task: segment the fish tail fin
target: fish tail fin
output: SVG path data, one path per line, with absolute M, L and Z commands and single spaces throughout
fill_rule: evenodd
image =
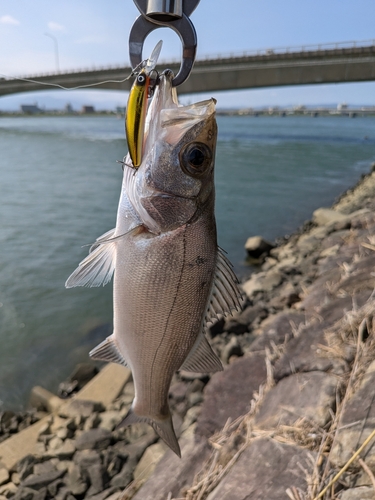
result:
M 179 444 L 173 427 L 172 418 L 170 412 L 164 419 L 158 418 L 140 417 L 135 414 L 133 408 L 131 407 L 128 414 L 124 419 L 117 427 L 118 428 L 126 426 L 135 423 L 141 422 L 145 422 L 152 426 L 156 432 L 160 437 L 171 449 L 180 459 L 181 457 L 181 453 Z

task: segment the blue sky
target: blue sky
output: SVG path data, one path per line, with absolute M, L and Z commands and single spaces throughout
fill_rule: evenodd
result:
M 58 41 L 60 69 L 64 70 L 78 68 L 96 67 L 128 63 L 128 34 L 138 12 L 132 0 L 25 0 L 0 0 L 0 73 L 6 75 L 26 75 L 54 71 L 56 66 L 53 40 L 44 33 L 55 36 Z M 370 0 L 201 0 L 192 16 L 198 37 L 198 57 L 209 55 L 236 53 L 258 49 L 357 40 L 375 39 L 375 1 Z M 273 88 L 217 93 L 218 103 L 220 107 L 247 106 L 348 103 L 353 104 L 375 104 L 375 82 L 364 83 Z M 125 93 L 105 91 L 84 91 L 78 92 L 49 91 L 0 98 L 0 109 L 17 109 L 20 103 L 36 102 L 49 106 L 70 101 L 78 106 L 84 102 L 102 108 L 125 104 L 127 97 Z M 144 45 L 146 57 L 160 38 L 164 41 L 161 59 L 180 58 L 181 47 L 178 36 L 168 29 L 160 29 L 152 33 Z M 183 99 L 196 100 L 195 95 Z

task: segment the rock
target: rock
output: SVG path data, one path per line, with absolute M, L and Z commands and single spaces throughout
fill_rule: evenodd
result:
M 36 457 L 33 455 L 29 454 L 25 456 L 22 459 L 17 462 L 16 467 L 17 472 L 21 481 L 25 480 L 27 477 L 33 473 L 33 469 L 34 465 L 36 462 Z
M 374 498 L 374 488 L 372 487 L 363 486 L 363 487 L 356 488 L 352 488 L 342 492 L 340 496 L 339 497 L 340 500 L 373 500 Z
M 140 489 L 133 498 L 133 500 L 165 500 L 168 498 L 178 498 L 182 497 L 181 490 L 188 485 L 190 485 L 196 473 L 201 469 L 203 464 L 211 452 L 211 448 L 205 439 L 196 442 L 193 437 L 189 439 L 182 439 L 180 442 L 182 458 L 180 459 L 170 450 L 167 451 L 157 465 L 152 476 Z
M 145 482 L 152 474 L 157 464 L 165 454 L 168 448 L 164 442 L 160 441 L 147 448 L 141 459 L 137 465 L 134 471 L 134 480 L 138 482 Z
M 6 498 L 10 498 L 17 493 L 18 489 L 18 487 L 13 483 L 11 482 L 9 482 L 5 484 L 0 486 L 0 495 L 2 495 L 6 497 Z
M 89 417 L 95 412 L 99 412 L 104 410 L 103 406 L 100 402 L 81 399 L 73 399 L 72 401 L 60 408 L 59 415 L 63 417 Z
M 224 426 L 229 417 L 233 420 L 244 414 L 248 411 L 250 402 L 253 396 L 254 391 L 258 391 L 260 384 L 264 383 L 266 379 L 266 366 L 264 357 L 253 354 L 252 355 L 240 358 L 225 368 L 224 371 L 215 373 L 205 388 L 204 393 L 204 399 L 201 412 L 197 422 L 197 435 L 202 436 L 209 437 Z
M 85 500 L 105 500 L 111 497 L 112 499 L 111 495 L 116 491 L 116 488 L 112 487 L 111 487 L 97 494 L 88 496 L 85 496 Z M 113 496 L 113 500 L 115 497 L 116 499 L 121 495 L 123 495 L 121 493 L 117 493 Z
M 248 331 L 248 326 L 242 322 L 238 321 L 238 319 L 233 317 L 229 317 L 228 319 L 227 317 L 225 324 L 224 331 L 238 335 L 240 335 Z
M 250 348 L 251 351 L 258 351 L 263 350 L 267 347 L 271 347 L 271 342 L 277 345 L 285 343 L 285 339 L 289 339 L 293 338 L 294 334 L 305 322 L 305 314 L 299 312 L 290 311 L 286 312 L 281 312 L 273 316 L 269 317 L 266 321 L 262 323 L 262 333 L 251 343 Z
M 66 479 L 66 484 L 69 490 L 75 496 L 79 495 L 83 495 L 87 491 L 88 487 L 88 481 L 86 475 L 82 473 L 80 466 L 73 464 L 70 468 L 69 472 Z
M 96 428 L 84 432 L 77 438 L 75 443 L 77 450 L 82 450 L 91 449 L 102 450 L 108 447 L 111 443 L 112 439 L 112 435 L 108 430 L 101 428 Z
M 99 372 L 98 367 L 91 363 L 79 363 L 76 367 L 72 373 L 69 378 L 70 381 L 77 381 L 80 389 L 95 376 Z
M 348 364 L 342 359 L 336 358 L 332 356 L 328 356 L 322 346 L 327 346 L 327 342 L 324 330 L 328 325 L 323 324 L 313 324 L 308 328 L 303 329 L 297 337 L 293 338 L 288 342 L 286 351 L 275 364 L 274 371 L 274 379 L 279 380 L 296 372 L 305 372 L 320 371 L 325 372 L 330 371 L 340 376 L 346 369 Z
M 348 426 L 348 424 L 355 424 L 343 429 L 338 430 L 330 455 L 330 461 L 334 464 L 341 467 L 351 456 L 354 451 L 359 448 L 375 427 L 375 405 L 373 388 L 375 383 L 375 360 L 370 365 L 362 381 L 360 386 L 353 396 L 349 399 L 344 409 L 340 422 L 341 427 Z M 375 447 L 370 445 L 366 450 L 366 464 L 371 468 L 375 468 Z
M 133 473 L 138 461 L 134 459 L 129 459 L 124 465 L 119 473 L 117 474 L 111 479 L 110 484 L 112 487 L 121 488 L 125 488 L 133 479 Z
M 49 471 L 51 472 L 46 472 L 42 474 L 38 475 L 33 474 L 27 477 L 21 484 L 21 486 L 30 488 L 38 490 L 48 485 L 57 479 L 58 479 L 64 475 L 64 471 Z
M 232 356 L 235 356 L 240 357 L 244 355 L 243 350 L 236 336 L 233 336 L 230 340 L 228 344 L 226 345 L 222 351 L 221 356 L 221 360 L 222 360 L 224 364 L 228 364 L 229 360 Z
M 266 257 L 275 246 L 271 243 L 264 239 L 260 236 L 254 236 L 248 238 L 245 244 L 245 248 L 249 257 L 253 259 L 258 259 L 262 257 Z
M 250 299 L 254 296 L 259 292 L 270 292 L 277 286 L 281 283 L 282 279 L 282 274 L 276 270 L 272 269 L 267 272 L 260 272 L 251 276 L 251 278 L 242 285 L 243 290 Z
M 319 208 L 313 212 L 313 221 L 317 226 L 327 225 L 338 222 L 345 221 L 347 220 L 347 216 L 336 210 L 329 208 Z
M 45 496 L 45 493 L 43 497 L 43 492 L 42 491 L 40 496 L 39 492 L 27 487 L 22 487 L 20 488 L 19 488 L 16 494 L 13 498 L 15 500 L 44 500 Z
M 307 486 L 304 474 L 297 472 L 304 468 L 309 469 L 311 465 L 311 456 L 316 454 L 299 447 L 280 443 L 267 438 L 256 438 L 241 455 L 217 487 L 208 495 L 207 500 L 274 500 L 287 499 L 286 489 L 293 486 L 305 490 Z
M 36 386 L 32 388 L 28 405 L 39 410 L 47 410 L 48 412 L 52 412 L 58 410 L 64 402 L 63 400 L 54 394 L 47 390 L 39 386 Z
M 59 448 L 63 445 L 63 440 L 56 436 L 53 436 L 49 442 L 48 445 L 49 450 L 55 450 Z
M 265 395 L 264 400 L 256 416 L 255 422 L 257 426 L 266 429 L 270 429 L 275 428 L 279 425 L 288 425 L 292 426 L 297 420 L 303 418 L 322 427 L 326 424 L 330 417 L 330 411 L 335 406 L 338 382 L 337 376 L 316 371 L 307 373 L 298 373 L 283 379 Z
M 70 493 L 68 488 L 63 486 L 63 487 L 59 489 L 56 496 L 54 500 L 75 500 L 75 497 Z
M 34 466 L 34 467 L 33 471 L 35 475 L 40 475 L 51 472 L 55 472 L 57 470 L 52 460 L 48 460 L 48 461 L 37 463 Z
M 173 403 L 178 403 L 184 401 L 186 398 L 187 391 L 188 389 L 188 385 L 184 382 L 177 382 L 173 384 L 172 384 L 169 391 L 169 398 L 170 398 L 175 402 Z
M 106 471 L 101 464 L 94 464 L 86 471 L 88 472 L 91 485 L 88 491 L 88 496 L 97 494 L 105 489 L 107 483 L 109 478 L 108 477 Z
M 99 414 L 100 421 L 99 426 L 109 431 L 110 431 L 114 430 L 117 425 L 121 422 L 122 418 L 121 414 L 117 411 L 105 411 Z
M 58 479 L 49 484 L 47 487 L 48 494 L 54 498 L 57 496 L 59 490 L 63 485 L 64 487 L 64 482 L 61 478 L 59 479 Z
M 245 308 L 240 314 L 236 315 L 235 319 L 237 322 L 247 326 L 251 325 L 253 322 L 262 320 L 266 318 L 268 314 L 267 310 L 263 303 L 256 303 Z
M 10 478 L 10 476 L 9 471 L 5 468 L 0 468 L 0 486 L 8 482 Z

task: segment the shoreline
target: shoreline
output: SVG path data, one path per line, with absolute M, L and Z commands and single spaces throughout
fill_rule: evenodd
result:
M 307 487 L 303 476 L 292 477 L 293 455 L 307 462 L 307 451 L 315 456 L 323 438 L 318 428 L 326 428 L 344 415 L 346 409 L 335 406 L 340 394 L 345 393 L 345 380 L 355 361 L 355 345 L 350 336 L 341 336 L 348 328 L 348 320 L 357 330 L 363 319 L 372 318 L 375 279 L 372 275 L 375 246 L 372 236 L 375 229 L 375 173 L 373 164 L 370 172 L 339 197 L 329 209 L 316 209 L 312 219 L 271 249 L 263 264 L 242 285 L 247 297 L 243 311 L 210 326 L 211 343 L 225 365 L 225 371 L 211 376 L 183 373 L 176 375 L 171 387 L 171 405 L 180 431 L 183 457 L 180 461 L 160 442 L 148 426 L 137 425 L 135 430 L 118 431 L 114 428 L 127 411 L 132 398 L 132 381 L 127 380 L 113 401 L 93 407 L 92 393 L 90 412 L 82 402 L 70 413 L 62 408 L 73 401 L 80 401 L 80 396 L 62 401 L 47 391 L 36 391 L 35 400 L 49 407 L 49 415 L 40 415 L 49 422 L 32 437 L 35 441 L 28 475 L 19 463 L 9 465 L 7 480 L 0 484 L 0 494 L 12 499 L 12 492 L 28 488 L 39 492 L 45 487 L 45 498 L 51 498 L 52 483 L 58 481 L 60 490 L 71 491 L 65 498 L 120 499 L 123 488 L 142 489 L 133 497 L 138 500 L 165 500 L 171 490 L 175 499 L 197 487 L 208 500 L 225 498 L 226 493 L 246 484 L 246 476 L 239 480 L 240 467 L 245 460 L 258 468 L 258 477 L 268 477 L 269 471 L 260 469 L 259 458 L 269 447 L 270 459 L 284 489 L 294 486 L 302 491 Z M 338 437 L 341 448 L 328 443 L 333 468 L 338 468 L 350 451 L 342 439 L 361 439 L 354 432 Z M 369 390 L 368 379 L 373 383 L 369 355 L 362 363 L 358 380 L 349 395 L 355 399 L 358 390 Z M 95 483 L 81 457 L 90 453 L 99 460 L 101 481 Z M 371 488 L 371 480 L 357 470 L 352 489 Z M 97 385 L 99 401 L 109 389 L 99 381 L 108 368 L 104 369 L 86 385 Z M 222 481 L 219 474 L 209 481 L 206 470 L 216 471 L 215 459 L 229 469 Z M 285 471 L 278 470 L 277 462 L 280 445 L 288 459 Z M 109 457 L 118 453 L 123 457 L 109 473 Z M 368 352 L 372 353 L 372 322 L 367 324 Z M 268 490 L 262 498 L 281 498 L 281 490 Z M 39 421 L 0 444 L 4 444 L 35 426 L 41 426 Z M 301 387 L 310 387 L 306 400 L 301 399 Z M 201 475 L 199 489 L 193 475 L 199 471 Z M 49 477 L 43 468 L 50 464 Z M 342 388 L 336 393 L 339 380 Z

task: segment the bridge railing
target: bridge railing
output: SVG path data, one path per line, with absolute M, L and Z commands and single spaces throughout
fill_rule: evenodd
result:
M 234 58 L 261 56 L 267 56 L 292 53 L 315 52 L 344 49 L 352 49 L 370 47 L 375 47 L 375 39 L 360 41 L 352 41 L 336 42 L 320 44 L 313 44 L 292 46 L 288 46 L 273 48 L 266 48 L 248 51 L 211 54 L 207 54 L 199 57 L 197 61 L 204 63 L 205 61 L 220 60 Z M 59 75 L 97 71 L 107 71 L 123 69 L 126 67 L 130 67 L 129 63 L 104 66 L 94 66 L 67 70 L 63 70 L 52 72 L 33 74 L 32 78 L 50 77 Z M 180 61 L 179 57 L 174 59 L 165 59 L 160 60 L 160 66 L 166 63 L 179 65 Z M 31 76 L 24 75 L 17 78 L 27 78 Z M 14 78 L 10 77 L 1 79 L 5 80 L 11 80 Z

